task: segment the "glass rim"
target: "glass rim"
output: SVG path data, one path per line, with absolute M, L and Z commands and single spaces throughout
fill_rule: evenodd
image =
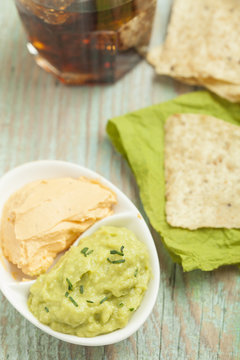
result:
M 59 5 L 56 5 L 56 0 L 28 0 L 36 4 L 46 8 L 51 9 L 58 11 L 69 12 L 77 12 L 81 13 L 94 12 L 99 12 L 112 9 L 121 6 L 125 5 L 134 1 L 135 0 L 72 0 L 72 3 L 70 4 L 65 8 L 64 7 L 64 0 L 61 0 L 57 1 Z

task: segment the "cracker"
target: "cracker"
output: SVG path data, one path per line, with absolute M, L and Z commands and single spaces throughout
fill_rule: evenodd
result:
M 164 75 L 168 75 L 173 77 L 177 80 L 184 83 L 191 85 L 203 86 L 214 92 L 220 96 L 232 102 L 240 102 L 240 78 L 239 80 L 239 84 L 235 84 L 224 81 L 217 80 L 212 77 L 201 77 L 203 76 L 194 77 L 190 72 L 186 73 L 185 71 L 184 75 L 180 74 L 175 70 L 170 68 L 168 64 L 162 63 L 162 71 Z M 161 61 L 162 51 L 162 45 L 154 48 L 148 53 L 147 58 L 148 62 L 152 65 L 158 67 L 159 61 Z
M 221 82 L 217 82 L 213 80 L 210 80 L 206 81 L 202 81 L 202 85 L 206 87 L 213 92 L 214 92 L 220 96 L 232 102 L 240 102 L 240 84 L 232 84 Z
M 167 222 L 171 225 L 177 227 L 187 228 L 192 230 L 205 227 L 220 228 L 240 228 L 240 127 L 208 115 L 190 114 L 177 114 L 168 118 L 165 125 L 165 150 L 166 214 Z
M 193 78 L 186 78 L 176 77 L 176 80 L 183 82 L 190 85 L 194 85 L 201 86 L 205 87 L 218 95 L 232 102 L 240 102 L 240 84 L 233 84 L 221 81 L 218 81 L 212 78 L 197 78 L 199 79 Z
M 196 84 L 206 87 L 231 101 L 239 101 L 240 95 L 240 54 L 239 50 L 240 46 L 240 2 L 237 0 L 175 0 L 173 6 L 171 19 L 165 43 L 160 47 L 151 50 L 148 56 L 149 63 L 154 64 L 157 74 L 171 76 L 189 84 Z M 208 84 L 208 78 L 214 79 L 214 84 Z M 228 83 L 230 87 L 226 88 L 225 83 Z
M 240 56 L 239 51 L 240 43 L 239 39 L 240 27 L 240 2 L 237 0 L 210 0 L 175 0 L 173 8 L 171 20 L 166 41 L 163 47 L 161 56 L 162 60 L 159 64 L 158 69 L 169 67 L 167 68 L 174 73 L 181 73 L 184 77 L 189 75 L 199 77 L 213 77 L 216 79 L 233 83 L 239 83 L 240 75 Z

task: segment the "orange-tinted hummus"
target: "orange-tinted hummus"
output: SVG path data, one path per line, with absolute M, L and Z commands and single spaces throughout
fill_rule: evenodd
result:
M 56 255 L 60 252 L 68 248 L 79 236 L 83 232 L 90 226 L 98 220 L 103 218 L 111 214 L 113 205 L 116 203 L 116 195 L 109 189 L 105 187 L 98 182 L 82 177 L 77 179 L 73 178 L 63 178 L 43 180 L 39 180 L 26 185 L 11 196 L 6 203 L 3 210 L 1 222 L 1 244 L 4 254 L 9 261 L 15 264 L 26 274 L 31 276 L 35 276 L 46 271 L 52 263 Z

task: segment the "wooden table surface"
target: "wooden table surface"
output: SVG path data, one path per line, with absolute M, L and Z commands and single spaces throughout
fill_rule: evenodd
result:
M 109 118 L 175 97 L 178 94 L 193 90 L 169 79 L 162 80 L 156 77 L 150 66 L 144 61 L 114 85 L 102 86 L 66 87 L 60 84 L 51 76 L 39 68 L 26 50 L 24 33 L 12 0 L 1 0 L 0 9 L 0 176 L 10 169 L 25 162 L 38 159 L 60 159 L 78 163 L 102 174 L 125 192 L 142 212 L 142 209 L 135 180 L 126 162 L 115 152 L 106 135 L 105 126 Z M 159 294 L 154 310 L 147 321 L 136 334 L 126 340 L 114 345 L 102 347 L 83 347 L 66 343 L 49 336 L 36 328 L 21 316 L 0 293 L 0 360 L 70 360 L 98 360 L 102 359 L 127 360 L 185 360 L 189 359 L 214 360 L 240 359 L 240 304 L 239 300 L 240 280 L 238 267 L 227 267 L 211 272 L 194 271 L 190 273 L 183 273 L 181 267 L 173 263 L 169 255 L 161 243 L 160 238 L 153 232 L 159 256 L 161 269 L 161 278 Z M 170 7 L 170 0 L 159 0 L 153 36 L 153 43 L 160 43 L 164 35 Z

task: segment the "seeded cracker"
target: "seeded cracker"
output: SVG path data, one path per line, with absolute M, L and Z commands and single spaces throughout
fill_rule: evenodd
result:
M 204 86 L 221 96 L 233 102 L 239 102 L 240 100 L 240 31 L 240 0 L 175 0 L 173 6 L 171 20 L 168 29 L 166 40 L 162 46 L 158 48 L 152 49 L 148 55 L 148 61 L 154 66 L 157 73 L 161 75 L 167 75 L 186 83 Z
M 165 191 L 166 199 L 166 212 L 167 222 L 174 227 L 178 227 L 187 228 L 192 230 L 205 227 L 218 228 L 240 228 L 240 127 L 208 115 L 190 114 L 176 114 L 168 118 L 165 125 L 165 179 L 166 187 Z

